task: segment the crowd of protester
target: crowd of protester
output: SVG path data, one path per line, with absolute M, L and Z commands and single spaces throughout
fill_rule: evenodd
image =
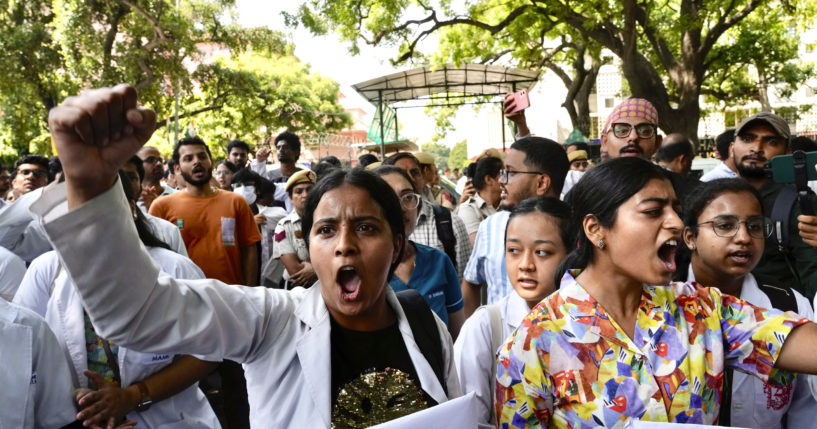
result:
M 770 429 L 811 427 L 817 414 L 817 348 L 817 325 L 812 323 L 817 281 L 817 216 L 802 214 L 815 195 L 769 178 L 766 162 L 796 150 L 815 151 L 815 142 L 792 135 L 786 120 L 768 112 L 750 116 L 715 140 L 720 164 L 699 178 L 691 169 L 696 147 L 688 136 L 659 133 L 658 112 L 646 99 L 627 99 L 612 111 L 601 134 L 601 157 L 594 160 L 588 143 L 562 144 L 533 134 L 537 125 L 507 97 L 504 110 L 519 132 L 508 151 L 485 150 L 465 169 L 442 170 L 457 191 L 443 187 L 436 158 L 424 152 L 397 152 L 383 159 L 367 153 L 347 166 L 331 155 L 311 165 L 302 163 L 300 136 L 287 131 L 256 147 L 236 139 L 225 144 L 226 159 L 215 162 L 206 141 L 194 136 L 179 140 L 166 160 L 155 147 L 143 146 L 154 130 L 155 113 L 138 105 L 134 88 L 123 84 L 70 98 L 50 112 L 49 125 L 60 158 L 24 154 L 9 168 L 0 165 L 0 350 L 3 362 L 0 427 L 31 428 L 89 427 L 130 428 L 366 427 L 418 412 L 473 391 L 479 427 L 621 427 L 634 420 Z

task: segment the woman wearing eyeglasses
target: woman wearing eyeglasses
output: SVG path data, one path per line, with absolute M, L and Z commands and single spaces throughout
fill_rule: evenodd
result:
M 447 326 L 453 338 L 456 337 L 465 319 L 464 312 L 464 303 L 456 270 L 446 254 L 436 249 L 407 240 L 404 255 L 389 283 L 395 292 L 407 289 L 415 289 L 424 297 L 429 306 Z M 391 165 L 383 165 L 372 171 L 385 180 L 397 194 L 403 210 L 405 234 L 408 238 L 415 229 L 421 202 L 420 195 L 405 170 Z
M 777 281 L 756 278 L 750 271 L 755 268 L 763 252 L 765 237 L 771 233 L 771 225 L 763 215 L 759 194 L 750 184 L 740 179 L 718 179 L 704 184 L 690 200 L 685 215 L 684 240 L 692 255 L 687 280 L 718 288 L 724 293 L 732 295 L 759 307 L 795 311 L 803 317 L 813 318 L 812 308 L 807 299 L 799 293 Z M 719 425 L 726 426 L 769 429 L 811 427 L 817 419 L 817 404 L 810 393 L 806 376 L 801 375 L 791 384 L 782 387 L 768 384 L 755 377 L 739 372 L 726 376 Z

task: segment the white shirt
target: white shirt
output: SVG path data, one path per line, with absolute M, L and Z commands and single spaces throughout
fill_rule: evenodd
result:
M 572 188 L 581 178 L 585 172 L 577 170 L 569 170 L 566 175 L 562 191 L 559 198 L 563 200 L 567 194 Z
M 70 356 L 71 374 L 74 387 L 88 388 L 88 379 L 82 374 L 87 368 L 87 356 L 84 313 L 80 297 L 65 270 L 61 269 L 57 253 L 51 250 L 33 261 L 13 302 L 27 308 L 44 317 L 55 334 L 62 349 L 60 356 Z M 202 427 L 220 428 L 218 420 L 203 394 L 195 383 L 186 389 L 169 398 L 156 402 L 145 412 L 129 412 L 127 418 L 138 422 L 139 427 L 154 428 L 172 427 L 182 429 L 190 429 Z M 122 386 L 129 386 L 158 372 L 173 362 L 174 353 L 144 353 L 120 346 L 117 354 Z M 163 271 L 177 278 L 204 279 L 204 274 L 191 260 L 166 249 L 153 247 L 147 250 Z
M 229 359 L 242 363 L 245 371 L 250 407 L 250 421 L 254 427 L 294 427 L 327 428 L 331 425 L 331 363 L 330 316 L 321 295 L 320 281 L 309 289 L 297 288 L 291 291 L 228 285 L 214 279 L 196 280 L 177 280 L 161 274 L 139 242 L 128 218 L 129 209 L 119 184 L 115 184 L 111 189 L 66 214 L 58 208 L 65 198 L 64 186 L 49 188 L 31 209 L 38 214 L 66 269 L 74 280 L 85 306 L 101 335 L 120 345 L 151 353 L 173 353 L 202 355 L 212 360 Z M 439 404 L 462 394 L 453 361 L 453 348 L 446 326 L 436 317 L 438 332 L 442 339 L 443 368 L 448 391 L 447 395 L 416 343 L 407 320 L 393 290 L 385 288 L 386 300 L 396 314 L 399 329 L 423 390 Z M 128 279 L 127 284 L 119 284 L 111 279 Z M 107 239 L 101 242 L 95 238 L 104 235 Z M 91 256 L 94 264 L 86 263 Z
M 73 389 L 66 360 L 55 337 L 43 319 L 32 312 L 0 299 L 0 360 L 2 367 L 0 374 L 0 427 L 19 429 L 44 429 L 58 428 L 75 421 L 76 410 L 73 404 Z
M 739 176 L 736 171 L 732 171 L 722 160 L 717 166 L 707 173 L 703 175 L 699 180 L 702 182 L 706 182 L 711 181 L 716 179 L 729 178 L 735 178 Z
M 813 427 L 817 421 L 817 403 L 809 388 L 809 375 L 799 374 L 789 387 L 783 388 L 768 385 L 755 376 L 738 371 L 733 371 L 731 425 L 737 427 L 760 429 L 782 429 L 781 420 L 787 414 L 787 428 L 804 428 Z M 744 279 L 741 291 L 740 299 L 763 308 L 772 308 L 771 300 L 758 286 L 753 274 L 747 274 Z M 797 302 L 799 315 L 813 320 L 814 316 L 810 303 L 798 291 L 793 291 Z M 688 281 L 694 281 L 694 274 L 690 265 Z
M 489 311 L 484 307 L 480 307 L 466 320 L 454 345 L 454 357 L 464 395 L 473 391 L 477 399 L 477 420 L 481 423 L 494 423 L 489 421 L 491 410 L 494 404 L 494 389 L 495 381 L 491 378 L 492 368 L 496 366 L 496 350 L 492 350 L 492 331 Z M 499 308 L 502 321 L 502 336 L 503 342 L 510 337 L 522 320 L 531 311 L 527 304 L 513 289 L 510 293 L 494 304 Z
M 12 300 L 26 272 L 26 266 L 24 261 L 7 249 L 0 247 L 0 297 L 8 302 Z

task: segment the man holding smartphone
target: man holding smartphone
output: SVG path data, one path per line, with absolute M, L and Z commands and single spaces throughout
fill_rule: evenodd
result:
M 736 137 L 730 148 L 740 177 L 746 180 L 758 190 L 762 198 L 764 216 L 771 218 L 775 202 L 785 185 L 776 183 L 766 174 L 765 162 L 777 156 L 789 153 L 790 131 L 788 124 L 783 118 L 768 112 L 762 112 L 744 119 L 736 129 Z M 779 245 L 775 233 L 766 238 L 763 256 L 754 272 L 779 280 L 784 284 L 790 284 L 811 301 L 817 291 L 817 249 L 808 245 L 801 236 L 798 221 L 809 224 L 815 220 L 813 216 L 802 216 L 798 204 L 793 204 L 789 216 L 789 246 Z M 810 228 L 806 228 L 808 237 Z

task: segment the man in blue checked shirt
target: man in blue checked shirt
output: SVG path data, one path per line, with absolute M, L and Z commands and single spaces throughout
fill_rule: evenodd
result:
M 505 267 L 505 231 L 510 209 L 527 198 L 541 196 L 559 197 L 569 166 L 567 154 L 561 145 L 549 139 L 538 137 L 525 137 L 513 143 L 505 160 L 505 169 L 501 171 L 499 177 L 502 188 L 500 211 L 488 217 L 479 227 L 471 256 L 466 267 L 461 287 L 465 303 L 466 316 L 470 316 L 480 305 L 480 284 L 487 283 L 488 304 L 496 302 L 507 294 L 512 288 Z

